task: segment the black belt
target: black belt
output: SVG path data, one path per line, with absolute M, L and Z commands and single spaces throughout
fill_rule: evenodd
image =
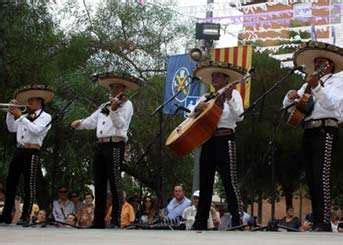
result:
M 217 137 L 218 136 L 225 136 L 232 135 L 234 132 L 234 130 L 230 128 L 218 128 L 213 135 L 213 136 Z
M 309 129 L 323 127 L 333 127 L 338 128 L 338 124 L 339 124 L 337 119 L 329 118 L 325 119 L 317 119 L 309 120 L 304 122 L 304 129 Z

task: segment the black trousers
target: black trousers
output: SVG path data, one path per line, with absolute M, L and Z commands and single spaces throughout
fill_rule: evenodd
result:
M 311 198 L 312 211 L 315 227 L 331 227 L 330 223 L 331 203 L 331 167 L 333 160 L 334 152 L 337 142 L 338 129 L 333 127 L 324 127 L 320 128 L 306 129 L 303 136 L 303 144 L 305 159 L 305 170 Z
M 109 182 L 112 195 L 112 219 L 111 223 L 116 226 L 120 226 L 120 219 L 121 209 L 123 202 L 123 196 L 121 184 L 120 167 L 124 157 L 124 153 L 125 143 L 121 142 L 115 143 L 112 142 L 99 144 L 98 143 L 95 155 L 94 164 L 94 171 L 95 193 L 95 200 L 94 221 L 93 223 L 95 227 L 101 228 L 105 228 L 105 213 L 106 209 L 107 189 L 107 184 L 109 180 Z
M 40 151 L 36 149 L 27 149 L 17 148 L 15 152 L 11 162 L 10 162 L 8 175 L 6 181 L 6 194 L 5 205 L 3 211 L 3 220 L 7 223 L 11 223 L 13 217 L 11 216 L 15 202 L 16 191 L 18 186 L 19 180 L 22 174 L 24 178 L 24 204 L 21 219 L 29 220 L 31 212 L 34 201 L 36 201 L 36 191 L 37 173 L 39 165 L 40 165 L 39 160 Z
M 236 144 L 234 134 L 227 136 L 212 137 L 202 146 L 200 160 L 200 197 L 196 216 L 195 218 L 194 229 L 206 230 L 212 198 L 214 179 L 216 170 L 218 171 L 223 183 L 227 199 L 228 208 L 232 216 L 232 226 L 236 226 L 240 224 L 240 219 L 239 212 L 242 211 L 240 196 L 240 191 L 238 186 L 238 182 L 236 158 Z

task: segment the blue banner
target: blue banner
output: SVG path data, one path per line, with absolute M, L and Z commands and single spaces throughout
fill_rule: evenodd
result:
M 195 68 L 197 63 L 191 60 L 191 58 L 186 54 L 181 55 L 169 56 L 167 64 L 167 76 L 165 84 L 165 88 L 164 99 L 165 102 L 170 98 L 179 92 L 175 99 L 166 104 L 163 110 L 164 113 L 169 114 L 174 114 L 178 107 L 179 106 L 187 107 L 190 104 L 194 104 L 197 99 L 200 95 L 200 81 L 196 80 L 192 82 L 192 73 Z M 178 114 L 184 113 L 184 110 L 179 110 Z

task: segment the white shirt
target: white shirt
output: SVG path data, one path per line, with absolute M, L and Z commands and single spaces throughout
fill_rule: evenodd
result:
M 32 122 L 26 118 L 28 114 L 24 114 L 15 120 L 13 115 L 7 112 L 6 118 L 6 122 L 8 130 L 13 133 L 16 133 L 17 143 L 20 144 L 37 144 L 42 146 L 44 138 L 46 137 L 47 133 L 51 126 L 46 127 L 51 121 L 51 115 L 43 111 L 38 118 L 37 118 Z M 41 111 L 40 110 L 34 111 L 37 117 Z
M 336 118 L 339 122 L 343 122 L 343 71 L 333 74 L 328 74 L 324 76 L 320 79 L 324 83 L 322 87 L 319 83 L 316 88 L 312 89 L 311 88 L 314 101 L 315 102 L 313 112 L 309 116 L 305 118 L 305 122 L 306 121 L 313 119 L 332 118 Z M 294 101 L 288 100 L 288 94 L 284 97 L 283 103 L 284 107 L 290 105 Z M 306 82 L 298 91 L 299 96 L 302 97 L 306 88 L 307 84 Z
M 224 103 L 224 106 L 222 114 L 218 123 L 217 128 L 228 128 L 235 129 L 237 125 L 236 123 L 243 120 L 243 117 L 240 117 L 240 114 L 244 112 L 242 97 L 238 91 L 234 89 L 232 92 L 232 98 L 228 101 L 227 99 Z M 195 105 L 188 108 L 192 111 L 190 115 L 191 116 L 195 108 L 200 102 L 204 102 L 206 99 L 205 95 L 199 98 L 199 99 Z
M 123 137 L 127 142 L 127 134 L 129 127 L 130 122 L 133 114 L 133 107 L 132 102 L 128 100 L 120 106 L 116 111 L 110 111 L 108 116 L 100 112 L 103 108 L 104 104 L 99 107 L 95 112 L 88 117 L 84 119 L 82 119 L 80 124 L 77 129 L 96 129 L 97 138 L 111 137 L 114 136 Z
M 196 206 L 192 205 L 193 206 L 188 207 L 184 210 L 182 214 L 182 218 L 186 220 L 185 222 L 186 224 L 186 228 L 187 230 L 191 230 L 193 225 L 195 221 L 195 217 L 197 212 L 197 210 Z M 207 228 L 209 229 L 213 229 L 214 227 L 212 215 L 211 211 L 210 209 L 209 216 L 209 217 L 207 221 Z

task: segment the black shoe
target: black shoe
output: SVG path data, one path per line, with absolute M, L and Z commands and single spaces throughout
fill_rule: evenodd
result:
M 18 225 L 25 227 L 28 227 L 30 224 L 29 220 L 25 219 L 21 219 L 15 224 Z
M 332 228 L 331 225 L 332 224 L 322 223 L 320 224 L 315 227 L 314 228 L 312 231 L 319 232 L 332 232 Z
M 105 225 L 100 225 L 94 224 L 90 226 L 89 225 L 89 229 L 105 229 Z
M 120 229 L 120 226 L 117 224 L 111 224 L 113 223 L 109 224 L 106 228 L 113 229 Z
M 199 222 L 195 222 L 192 227 L 192 230 L 200 231 L 207 230 L 207 222 L 206 224 L 202 224 Z
M 7 219 L 2 215 L 0 215 L 0 224 L 3 224 L 8 225 L 12 223 L 11 220 Z

